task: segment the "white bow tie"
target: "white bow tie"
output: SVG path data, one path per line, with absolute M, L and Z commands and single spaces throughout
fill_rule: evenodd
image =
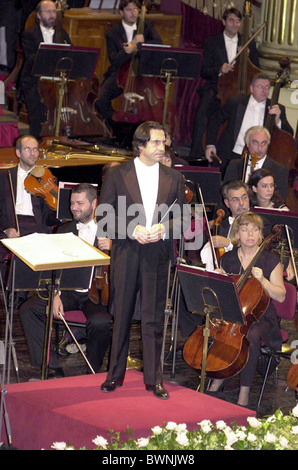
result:
M 89 225 L 88 224 L 80 223 L 80 222 L 76 224 L 76 227 L 78 231 L 83 230 L 89 229 Z
M 230 216 L 229 215 L 228 220 L 230 225 L 232 225 L 234 221 L 234 217 Z

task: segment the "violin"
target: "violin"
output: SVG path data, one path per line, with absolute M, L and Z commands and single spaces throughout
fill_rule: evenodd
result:
M 249 355 L 249 343 L 247 335 L 251 327 L 255 322 L 259 321 L 266 311 L 270 303 L 270 299 L 268 294 L 259 281 L 250 275 L 252 269 L 262 252 L 278 237 L 280 237 L 281 230 L 277 230 L 275 234 L 270 235 L 264 240 L 247 268 L 242 275 L 233 276 L 236 288 L 239 294 L 239 299 L 245 321 L 245 325 L 241 325 L 214 318 L 210 319 L 210 336 L 212 343 L 208 351 L 206 366 L 206 372 L 209 377 L 219 379 L 232 377 L 240 372 L 247 362 Z M 183 357 L 187 364 L 196 369 L 201 369 L 203 356 L 204 332 L 205 325 L 198 327 L 192 335 L 186 341 L 183 351 Z
M 39 196 L 43 197 L 48 206 L 53 210 L 57 211 L 58 199 L 58 187 L 55 183 L 55 179 L 51 172 L 48 168 L 42 167 L 34 167 L 27 177 L 25 179 L 24 184 L 25 188 L 28 192 L 34 196 Z
M 88 294 L 89 298 L 94 304 L 98 304 L 101 302 L 102 305 L 107 306 L 109 302 L 110 290 L 109 279 L 110 277 L 109 266 L 95 266 L 94 273 L 91 285 Z M 102 251 L 107 254 L 106 250 Z M 99 297 L 99 291 L 100 290 L 101 294 Z
M 225 215 L 225 211 L 222 209 L 218 209 L 216 213 L 217 217 L 214 224 L 214 235 L 217 236 L 218 234 L 218 230 Z M 221 257 L 225 252 L 224 248 L 215 248 L 215 252 L 218 264 L 219 266 L 220 264 L 220 259 Z

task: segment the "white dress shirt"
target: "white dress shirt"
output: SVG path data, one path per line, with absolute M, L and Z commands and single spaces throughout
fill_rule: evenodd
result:
M 237 53 L 238 43 L 238 34 L 237 34 L 232 38 L 228 37 L 225 33 L 223 33 L 225 45 L 228 58 L 228 63 L 232 63 L 232 62 L 235 57 Z
M 253 169 L 251 167 L 251 157 L 250 155 L 249 160 L 247 166 L 245 178 L 245 182 L 247 182 L 248 181 L 250 176 L 252 172 L 258 169 L 262 168 L 263 165 L 265 161 L 266 157 L 266 156 L 261 159 L 257 160 L 257 161 Z
M 80 222 L 76 224 L 77 230 L 78 228 L 78 234 L 79 238 L 80 238 L 88 243 L 93 246 L 94 244 L 97 231 L 97 225 L 94 220 L 95 219 L 93 219 L 86 224 L 80 223 Z M 91 286 L 92 278 L 93 280 L 94 266 L 91 272 L 89 288 Z M 88 289 L 78 289 L 75 291 L 80 292 L 88 292 Z
M 238 154 L 241 155 L 245 144 L 244 139 L 245 134 L 248 129 L 254 126 L 263 126 L 264 121 L 265 109 L 266 101 L 261 102 L 257 102 L 251 94 L 249 99 L 240 130 L 233 151 Z
M 139 158 L 135 158 L 134 161 L 137 177 L 141 194 L 146 217 L 146 227 L 149 231 L 151 227 L 157 199 L 159 182 L 159 163 L 149 166 L 145 165 Z
M 136 22 L 133 26 L 127 25 L 123 20 L 122 22 L 123 27 L 125 30 L 127 38 L 127 42 L 130 43 L 132 41 L 134 32 L 137 28 Z
M 26 178 L 32 169 L 26 171 L 20 167 L 19 164 L 17 174 L 17 179 L 16 202 L 16 214 L 20 215 L 33 216 L 33 211 L 32 204 L 31 195 L 25 188 L 24 182 Z
M 40 27 L 43 37 L 44 43 L 52 44 L 53 43 L 53 39 L 54 33 L 55 32 L 54 28 L 47 28 L 43 26 L 40 23 Z

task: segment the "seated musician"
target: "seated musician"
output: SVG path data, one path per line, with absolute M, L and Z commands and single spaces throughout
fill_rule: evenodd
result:
M 55 295 L 53 303 L 53 318 L 59 318 L 59 311 L 62 315 L 68 310 L 82 310 L 87 320 L 86 325 L 87 348 L 86 356 L 94 371 L 99 372 L 104 360 L 105 355 L 110 343 L 112 319 L 106 308 L 100 304 L 95 304 L 89 299 L 88 290 L 63 290 Z M 97 226 L 95 220 L 95 210 L 97 206 L 97 190 L 93 185 L 82 183 L 72 188 L 70 206 L 73 217 L 72 221 L 57 228 L 59 233 L 66 233 L 71 232 L 93 245 L 96 239 Z M 31 366 L 39 368 L 42 366 L 43 346 L 46 316 L 46 301 L 35 295 L 22 304 L 20 310 L 20 316 L 29 350 Z M 63 376 L 63 372 L 59 366 L 59 360 L 58 355 L 51 351 L 49 367 L 50 367 L 49 377 Z M 110 250 L 110 239 L 101 240 L 100 248 Z M 73 269 L 73 277 L 77 270 Z M 88 273 L 90 279 L 91 268 Z
M 221 172 L 224 177 L 226 168 L 230 160 L 240 158 L 245 144 L 245 134 L 247 130 L 253 126 L 264 126 L 268 113 L 275 116 L 275 125 L 293 135 L 293 130 L 287 120 L 285 107 L 280 104 L 271 105 L 271 100 L 268 98 L 270 89 L 270 77 L 263 73 L 258 73 L 252 79 L 250 86 L 250 95 L 246 96 L 235 96 L 230 98 L 222 107 L 219 112 L 214 113 L 210 118 L 208 125 L 206 137 L 206 150 L 205 155 L 208 161 L 212 162 L 212 154 L 217 154 L 222 161 L 221 168 Z M 228 123 L 217 144 L 218 133 L 221 125 L 226 122 Z
M 268 346 L 274 350 L 279 350 L 281 346 L 282 340 L 278 320 L 274 306 L 273 301 L 284 302 L 286 292 L 283 280 L 283 270 L 278 257 L 273 253 L 269 251 L 262 251 L 251 271 L 252 276 L 259 281 L 270 299 L 269 306 L 259 321 L 253 323 L 249 330 L 247 337 L 250 343 L 248 361 L 240 373 L 240 389 L 237 404 L 243 406 L 248 406 L 250 390 L 256 370 L 262 341 Z M 231 240 L 234 246 L 233 250 L 223 255 L 221 259 L 221 267 L 220 272 L 230 274 L 242 274 L 255 256 L 262 239 L 263 222 L 261 217 L 251 212 L 247 212 L 238 216 L 235 220 L 231 233 Z M 222 385 L 223 380 L 219 379 L 214 379 L 211 384 L 208 393 L 211 394 L 216 394 Z
M 270 156 L 270 149 L 268 153 L 268 150 L 271 138 L 269 131 L 265 127 L 259 126 L 253 126 L 247 130 L 244 138 L 249 154 L 246 169 L 244 172 L 245 159 L 242 158 L 231 160 L 227 168 L 224 178 L 224 182 L 237 179 L 243 179 L 247 182 L 252 171 L 262 168 L 270 170 L 274 177 L 276 189 L 285 201 L 287 197 L 288 187 L 288 178 L 289 172 L 288 168 L 274 160 Z M 252 163 L 252 155 L 256 155 L 256 161 Z
M 214 36 L 207 38 L 203 47 L 203 58 L 201 72 L 201 76 L 205 81 L 204 85 L 199 91 L 201 98 L 196 114 L 194 122 L 190 158 L 198 158 L 203 156 L 204 152 L 202 143 L 205 130 L 209 127 L 208 121 L 213 113 L 219 112 L 220 106 L 220 101 L 217 96 L 218 94 L 218 78 L 220 73 L 224 75 L 234 72 L 234 64 L 231 63 L 238 51 L 242 41 L 242 37 L 239 31 L 242 24 L 242 14 L 237 8 L 229 8 L 224 11 L 222 21 L 224 27 L 224 31 Z M 257 67 L 259 67 L 259 57 L 255 42 L 253 40 L 249 47 L 249 60 Z
M 0 176 L 1 187 L 0 198 L 0 205 L 1 221 L 0 230 L 9 238 L 13 238 L 30 234 L 35 232 L 42 233 L 50 233 L 50 227 L 59 223 L 56 217 L 56 212 L 50 208 L 42 197 L 36 197 L 25 189 L 24 183 L 25 179 L 35 166 L 36 162 L 39 157 L 39 146 L 36 138 L 30 135 L 23 135 L 16 140 L 16 154 L 19 160 L 19 164 L 9 170 L 11 177 L 13 195 L 12 197 L 8 171 L 1 171 Z M 18 228 L 16 222 L 16 217 L 18 222 Z
M 289 210 L 284 201 L 276 189 L 275 180 L 273 175 L 271 171 L 265 168 L 261 168 L 254 171 L 250 176 L 248 182 L 250 202 L 251 207 L 258 207 L 278 209 Z
M 57 31 L 55 26 L 57 15 L 56 2 L 48 0 L 41 0 L 36 7 L 36 18 L 37 24 L 29 29 L 23 31 L 21 40 L 25 60 L 20 79 L 19 94 L 26 104 L 29 120 L 29 132 L 38 139 L 40 138 L 42 123 L 46 121 L 46 109 L 41 102 L 41 98 L 38 89 L 38 78 L 32 74 L 32 70 L 35 59 L 40 43 L 71 43 L 70 39 L 66 31 L 62 28 L 62 38 L 58 37 Z
M 119 10 L 122 20 L 119 24 L 114 25 L 111 29 L 106 31 L 106 44 L 108 57 L 111 65 L 105 74 L 103 83 L 101 87 L 98 99 L 94 103 L 95 107 L 98 112 L 105 120 L 107 125 L 113 124 L 112 120 L 114 112 L 111 101 L 123 93 L 123 89 L 118 86 L 117 77 L 119 70 L 124 63 L 131 59 L 137 53 L 141 43 L 161 44 L 162 40 L 155 30 L 151 21 L 145 19 L 144 34 L 136 34 L 138 25 L 139 11 L 140 6 L 138 1 L 120 0 Z

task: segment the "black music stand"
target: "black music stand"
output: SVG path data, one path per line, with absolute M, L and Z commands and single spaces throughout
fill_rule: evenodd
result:
M 59 136 L 62 105 L 64 95 L 66 90 L 67 82 L 79 79 L 91 79 L 95 71 L 96 66 L 100 53 L 99 49 L 62 44 L 45 44 L 41 43 L 38 49 L 32 71 L 33 75 L 37 76 L 41 79 L 50 80 L 57 84 L 58 92 L 58 99 L 56 117 L 55 136 Z
M 232 278 L 228 276 L 181 264 L 178 268 L 178 276 L 185 299 L 187 307 L 190 312 L 196 313 L 205 316 L 204 338 L 203 349 L 201 373 L 200 391 L 204 394 L 205 388 L 206 365 L 208 350 L 208 343 L 210 335 L 210 331 L 209 326 L 211 317 L 226 321 L 234 324 L 236 323 L 242 325 L 245 323 L 236 287 L 235 282 Z
M 281 210 L 275 209 L 268 209 L 260 207 L 254 207 L 253 210 L 256 213 L 264 217 L 268 221 L 270 222 L 271 226 L 278 225 L 282 226 L 283 230 L 282 231 L 284 236 L 285 225 L 287 226 L 292 230 L 294 237 L 294 246 L 298 248 L 298 213 L 290 211 Z
M 219 205 L 221 202 L 220 190 L 221 182 L 221 177 L 220 170 L 217 168 L 209 167 L 177 166 L 177 170 L 183 174 L 185 178 L 185 183 L 191 190 L 195 189 L 194 194 L 196 196 L 198 196 L 197 191 L 198 186 L 200 187 L 202 192 L 204 195 L 204 201 L 206 205 Z M 189 186 L 191 182 L 193 187 Z M 197 199 L 199 200 L 199 196 Z
M 173 48 L 169 46 L 146 44 L 142 44 L 140 51 L 140 56 L 138 68 L 138 74 L 142 76 L 155 76 L 165 80 L 165 96 L 163 118 L 163 124 L 166 125 L 167 109 L 169 100 L 170 86 L 173 81 L 177 79 L 197 79 L 199 75 L 202 55 L 198 50 L 193 49 Z

